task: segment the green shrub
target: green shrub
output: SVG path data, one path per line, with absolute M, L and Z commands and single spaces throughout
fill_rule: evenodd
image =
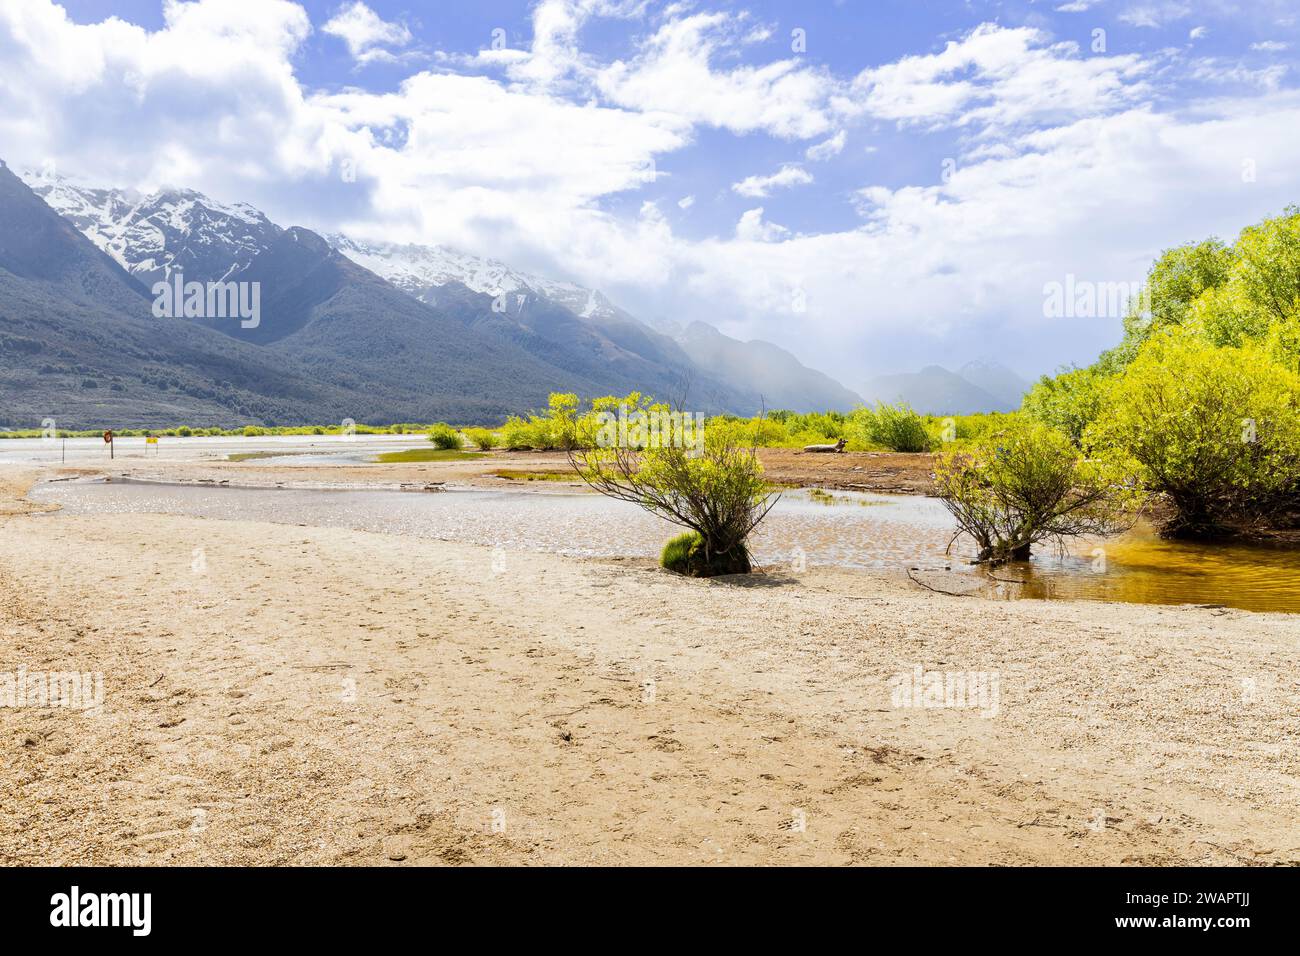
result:
M 602 494 L 637 505 L 695 533 L 699 540 L 688 545 L 679 538 L 668 557 L 685 561 L 683 573 L 701 576 L 748 573 L 751 569 L 747 538 L 775 503 L 753 445 L 745 436 L 751 430 L 745 423 L 711 424 L 706 426 L 702 447 L 684 442 L 656 443 L 644 448 L 596 442 L 570 453 L 570 461 L 584 481 Z M 636 394 L 621 400 L 609 396 L 592 403 L 596 413 L 624 406 L 633 414 L 667 415 L 669 408 Z
M 712 434 L 733 436 L 737 443 L 762 447 L 780 447 L 789 444 L 789 434 L 786 426 L 780 422 L 763 417 L 757 417 L 746 419 L 729 416 L 715 416 L 705 422 L 705 436 Z
M 459 449 L 463 447 L 461 435 L 456 429 L 445 423 L 436 423 L 428 429 L 428 440 L 434 444 L 437 448 L 447 450 Z
M 1033 419 L 1067 434 L 1076 445 L 1080 445 L 1084 431 L 1097 417 L 1107 380 L 1101 373 L 1092 368 L 1076 369 L 1063 371 L 1054 377 L 1043 376 L 1026 394 L 1022 403 L 1022 411 Z
M 502 445 L 509 450 L 520 450 L 545 447 L 539 440 L 538 428 L 533 424 L 517 416 L 510 416 L 501 428 Z
M 490 451 L 496 446 L 497 440 L 496 433 L 489 429 L 476 427 L 464 429 L 464 434 L 474 446 L 483 451 Z
M 854 414 L 853 423 L 860 439 L 869 444 L 880 445 L 897 452 L 922 452 L 931 450 L 932 441 L 923 418 L 906 404 L 892 405 L 881 403 L 873 409 L 861 408 Z
M 937 493 L 956 521 L 960 532 L 970 536 L 978 547 L 977 561 L 998 563 L 1010 560 L 1028 560 L 1033 545 L 1050 540 L 1061 546 L 1066 538 L 1081 535 L 1108 535 L 1125 529 L 1137 497 L 1117 483 L 1113 471 L 1081 459 L 1077 450 L 1065 434 L 1034 421 L 1018 420 L 970 450 L 951 450 L 940 455 L 935 469 Z

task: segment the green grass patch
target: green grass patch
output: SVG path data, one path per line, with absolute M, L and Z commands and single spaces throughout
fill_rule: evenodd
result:
M 431 448 L 418 448 L 381 454 L 376 460 L 381 463 L 403 463 L 472 460 L 484 458 L 485 454 L 477 452 L 470 452 L 451 449 Z
M 661 554 L 660 563 L 663 568 L 681 574 L 690 574 L 694 565 L 702 561 L 703 538 L 696 531 L 687 531 L 672 538 L 665 544 Z
M 808 488 L 809 499 L 815 503 L 832 506 L 854 505 L 859 506 L 871 506 L 885 504 L 885 501 L 871 500 L 866 500 L 845 495 L 837 495 L 819 487 Z
M 494 473 L 496 477 L 512 480 L 535 481 L 550 481 L 554 482 L 569 481 L 581 481 L 576 472 L 531 471 L 502 469 Z
M 272 458 L 289 457 L 300 455 L 313 454 L 314 452 L 267 451 L 266 451 L 259 451 L 255 452 L 233 453 L 227 456 L 227 460 L 233 462 L 239 462 Z

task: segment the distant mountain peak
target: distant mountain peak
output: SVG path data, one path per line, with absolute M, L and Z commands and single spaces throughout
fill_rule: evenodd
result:
M 998 411 L 1012 411 L 1019 407 L 1028 385 L 1013 372 L 993 359 L 980 359 L 965 363 L 957 373 L 940 366 L 931 364 L 917 372 L 878 376 L 863 389 L 869 401 L 893 403 L 904 402 L 922 414 L 951 415 Z
M 531 294 L 561 306 L 625 349 L 650 350 L 658 357 L 688 367 L 693 363 L 702 372 L 748 398 L 754 412 L 765 399 L 770 407 L 789 407 L 803 411 L 832 409 L 847 410 L 860 403 L 860 397 L 822 373 L 801 364 L 794 355 L 776 345 L 761 341 L 741 342 L 698 320 L 685 327 L 670 321 L 646 323 L 615 305 L 601 291 L 516 270 L 494 259 L 475 256 L 444 247 L 368 241 L 337 234 L 326 237 L 344 255 L 424 302 L 437 302 L 442 289 L 455 282 L 477 293 L 495 296 Z M 512 316 L 520 310 L 510 307 Z
M 966 380 L 992 395 L 1003 405 L 1011 409 L 1018 408 L 1025 393 L 1030 388 L 1030 383 L 996 359 L 988 356 L 969 361 L 959 368 L 957 374 Z
M 620 311 L 598 290 L 588 289 L 571 282 L 556 280 L 516 270 L 497 259 L 469 254 L 446 246 L 397 243 L 364 239 L 335 233 L 326 237 L 336 249 L 357 263 L 375 272 L 422 301 L 430 301 L 434 290 L 455 281 L 475 292 L 494 296 L 532 293 L 549 299 L 565 307 L 581 318 L 600 320 L 614 317 Z
M 281 231 L 256 207 L 243 203 L 223 203 L 189 188 L 167 187 L 148 194 L 119 188 L 90 186 L 68 178 L 27 169 L 22 176 L 36 194 L 145 285 L 169 278 L 176 269 L 199 281 L 227 280 L 243 270 Z
M 791 353 L 767 342 L 739 342 L 704 323 L 647 325 L 595 289 L 518 270 L 498 260 L 436 245 L 403 244 L 340 234 L 321 235 L 296 225 L 284 229 L 250 204 L 221 202 L 188 187 L 169 185 L 147 194 L 28 171 L 30 190 L 146 289 L 180 271 L 187 281 L 212 282 L 243 278 L 260 283 L 265 321 L 246 330 L 219 319 L 203 320 L 212 329 L 260 346 L 299 350 L 307 340 L 327 341 L 316 319 L 329 315 L 329 330 L 350 331 L 351 339 L 329 339 L 329 348 L 351 362 L 390 350 L 423 350 L 420 328 L 430 320 L 426 307 L 461 325 L 482 350 L 484 376 L 492 354 L 510 352 L 519 364 L 536 360 L 533 381 L 549 380 L 553 388 L 602 394 L 616 390 L 666 394 L 691 381 L 695 400 L 718 410 L 753 412 L 762 404 L 801 410 L 848 409 L 860 398 L 825 375 L 801 364 Z M 400 291 L 422 304 L 409 309 L 390 302 L 388 313 L 409 317 L 410 329 L 373 319 L 372 306 L 386 291 Z M 371 339 L 366 357 L 355 353 L 363 321 Z M 510 296 L 505 310 L 486 297 Z M 479 391 L 497 388 L 485 382 Z

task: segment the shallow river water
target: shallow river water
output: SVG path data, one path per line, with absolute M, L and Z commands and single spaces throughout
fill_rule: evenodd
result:
M 55 482 L 34 488 L 32 498 L 59 502 L 71 514 L 125 514 L 149 512 L 366 530 L 582 556 L 656 557 L 666 539 L 680 530 L 632 505 L 587 492 L 495 490 L 452 490 L 436 493 L 381 491 L 221 488 L 119 481 L 109 483 Z M 1143 527 L 1107 542 L 1081 542 L 1066 556 L 1045 549 L 1030 562 L 998 569 L 982 588 L 985 594 L 1007 598 L 1061 598 L 1173 604 L 1213 604 L 1257 610 L 1300 611 L 1300 551 L 1239 546 L 1205 546 L 1161 540 Z M 866 569 L 950 569 L 960 575 L 984 575 L 966 564 L 972 550 L 962 542 L 945 556 L 953 523 L 939 500 L 922 497 L 835 492 L 830 499 L 803 491 L 787 491 L 752 540 L 755 561 L 769 570 L 791 569 L 799 564 Z

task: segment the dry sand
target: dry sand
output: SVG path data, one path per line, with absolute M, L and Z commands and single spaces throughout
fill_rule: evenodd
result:
M 18 497 L 30 478 L 3 471 L 0 499 L 0 671 L 102 671 L 106 688 L 103 714 L 0 706 L 0 864 L 194 863 L 199 864 L 901 864 L 1298 864 L 1300 617 L 1208 609 L 1029 601 L 1006 603 L 933 594 L 897 577 L 825 570 L 704 582 L 673 577 L 642 562 L 586 561 L 353 531 L 146 515 L 109 519 L 36 513 Z M 995 718 L 966 709 L 892 707 L 889 678 L 918 664 L 928 669 L 998 672 L 1000 699 Z

